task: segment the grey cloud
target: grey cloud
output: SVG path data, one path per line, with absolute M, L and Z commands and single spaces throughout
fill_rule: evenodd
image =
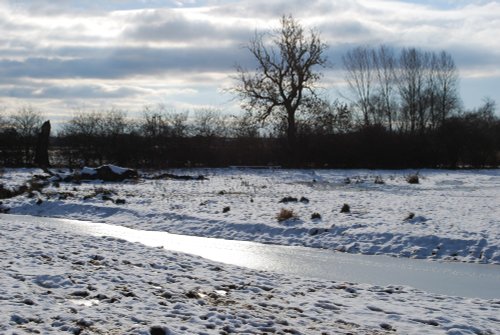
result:
M 236 62 L 247 62 L 250 56 L 240 48 L 192 48 L 171 48 L 159 49 L 127 48 L 88 50 L 87 52 L 97 54 L 101 52 L 100 56 L 84 57 L 80 52 L 80 59 L 28 58 L 22 61 L 8 60 L 0 60 L 0 77 L 7 78 L 17 78 L 21 77 L 36 78 L 92 78 L 109 79 L 124 78 L 139 75 L 153 76 L 172 71 L 181 73 L 220 71 L 230 71 Z M 82 53 L 86 52 L 85 47 L 80 49 Z
M 498 50 L 492 50 L 479 48 L 477 47 L 473 49 L 464 45 L 455 45 L 446 48 L 446 51 L 450 53 L 459 67 L 466 68 L 498 69 L 499 65 L 500 53 Z
M 204 40 L 218 41 L 225 40 L 240 41 L 251 36 L 251 31 L 244 27 L 235 26 L 230 28 L 214 24 L 206 20 L 192 20 L 185 16 L 170 10 L 166 10 L 162 9 L 151 12 L 144 12 L 136 15 L 129 23 L 130 27 L 125 30 L 122 35 L 125 38 L 143 41 L 163 41 L 190 42 Z
M 75 0 L 39 0 L 35 1 L 29 0 L 17 0 L 15 1 L 9 1 L 11 9 L 17 12 L 21 11 L 33 17 L 53 17 L 70 15 L 73 16 L 88 16 L 89 14 L 96 15 L 107 15 L 106 11 L 102 7 L 102 3 L 100 2 Z
M 118 98 L 127 97 L 129 98 L 137 95 L 141 93 L 140 90 L 122 87 L 117 89 L 109 90 L 105 90 L 102 86 L 96 85 L 79 85 L 77 86 L 51 86 L 40 90 L 36 92 L 35 97 L 42 98 L 83 98 L 81 99 L 90 98 Z
M 4 88 L 0 87 L 0 96 L 6 96 L 18 98 L 52 99 L 71 99 L 75 98 L 82 99 L 118 98 L 129 98 L 137 95 L 141 93 L 140 90 L 122 87 L 112 90 L 107 90 L 103 87 L 99 85 L 86 85 L 64 86 L 50 86 L 40 88 L 38 84 L 34 86 L 18 86 L 14 88 Z
M 322 24 L 317 27 L 323 37 L 327 38 L 336 39 L 340 38 L 345 39 L 349 38 L 352 39 L 361 39 L 365 40 L 370 39 L 373 35 L 373 30 L 366 26 L 363 22 L 356 20 L 344 20 L 340 21 L 336 21 L 328 22 Z
M 312 0 L 305 3 L 303 0 L 282 0 L 276 1 L 260 0 L 254 1 L 241 1 L 217 7 L 213 9 L 213 14 L 229 15 L 233 15 L 245 17 L 262 17 L 274 19 L 278 18 L 282 15 L 292 14 L 298 17 L 307 17 L 313 15 L 322 15 L 326 13 L 333 13 L 338 14 L 348 10 L 355 9 L 360 10 L 361 8 L 357 1 L 349 0 L 340 0 L 336 1 L 326 0 Z

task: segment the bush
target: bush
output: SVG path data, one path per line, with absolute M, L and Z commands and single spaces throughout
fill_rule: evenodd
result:
M 418 174 L 415 174 L 407 176 L 406 181 L 410 184 L 419 184 L 419 178 Z
M 293 219 L 297 218 L 296 214 L 291 210 L 285 209 L 281 209 L 279 213 L 278 213 L 276 217 L 279 222 L 285 221 L 289 219 Z
M 283 198 L 278 202 L 280 203 L 297 202 L 298 202 L 298 199 L 294 197 L 288 196 Z
M 350 207 L 349 205 L 345 203 L 342 207 L 340 212 L 343 213 L 350 213 Z
M 319 220 L 321 219 L 321 215 L 318 213 L 316 212 L 311 215 L 311 220 Z

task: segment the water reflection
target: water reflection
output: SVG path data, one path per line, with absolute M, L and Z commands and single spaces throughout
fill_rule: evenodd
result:
M 96 223 L 61 219 L 37 218 L 22 216 L 11 216 L 15 219 L 35 221 L 39 223 L 54 225 L 61 229 L 71 232 L 118 238 L 133 242 L 138 242 L 151 247 L 163 247 L 169 250 L 192 254 L 216 261 L 256 269 L 296 275 L 304 277 L 380 285 L 408 285 L 429 292 L 450 295 L 491 299 L 500 297 L 500 266 L 456 263 L 442 263 L 420 260 L 395 258 L 384 256 L 371 256 L 347 254 L 311 248 L 278 246 L 242 241 L 236 241 L 171 234 L 163 232 L 136 230 L 118 226 Z

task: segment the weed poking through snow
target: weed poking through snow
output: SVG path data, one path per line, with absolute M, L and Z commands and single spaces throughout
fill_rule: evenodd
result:
M 419 184 L 419 178 L 418 174 L 419 173 L 407 176 L 406 181 L 410 184 Z
M 405 217 L 404 221 L 408 221 L 413 219 L 415 216 L 416 215 L 412 212 L 410 212 L 406 218 Z
M 296 219 L 297 217 L 293 210 L 285 209 L 284 208 L 280 210 L 276 217 L 279 222 L 285 221 L 291 219 Z
M 311 215 L 311 220 L 319 220 L 321 219 L 321 215 L 318 213 L 316 212 Z
M 349 205 L 345 203 L 342 207 L 340 212 L 343 213 L 350 213 L 350 207 Z

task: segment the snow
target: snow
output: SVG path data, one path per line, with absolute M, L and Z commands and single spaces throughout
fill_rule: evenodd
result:
M 81 170 L 81 174 L 84 175 L 96 175 L 97 173 L 97 172 L 95 168 L 87 167 L 83 167 Z
M 114 174 L 121 175 L 129 171 L 129 169 L 113 165 L 104 165 L 107 167 L 111 170 Z M 96 175 L 99 168 L 103 167 L 105 166 L 100 166 L 102 167 L 95 168 L 87 167 L 83 167 L 80 172 L 83 175 Z
M 34 333 L 51 334 L 149 334 L 152 329 L 162 329 L 167 334 L 256 334 L 267 333 L 288 334 L 388 334 L 392 333 L 413 334 L 497 334 L 500 330 L 500 300 L 469 299 L 431 294 L 400 286 L 374 286 L 363 284 L 310 280 L 219 264 L 196 257 L 108 237 L 95 237 L 60 231 L 49 225 L 9 220 L 9 215 L 0 215 L 0 267 L 2 272 L 0 290 L 0 334 Z
M 409 287 L 378 286 L 356 283 L 311 280 L 224 265 L 196 257 L 112 238 L 62 233 L 41 224 L 21 224 L 8 221 L 8 216 L 0 215 L 0 333 L 147 334 L 156 326 L 168 334 L 287 333 L 304 334 L 382 334 L 389 333 L 416 334 L 500 334 L 500 301 L 444 296 L 418 291 Z M 207 176 L 207 180 L 194 181 L 141 179 L 122 183 L 85 182 L 80 184 L 62 182 L 9 199 L 1 200 L 10 213 L 78 219 L 127 226 L 133 228 L 203 236 L 332 249 L 353 253 L 378 254 L 436 260 L 500 264 L 500 170 L 455 171 L 419 170 L 420 184 L 407 184 L 406 178 L 417 171 L 323 170 L 293 170 L 201 169 L 167 171 L 180 175 Z M 43 171 L 35 169 L 4 169 L 0 174 L 0 184 L 13 189 L 25 183 L 35 175 L 43 175 Z M 296 218 L 280 222 L 275 218 L 282 208 L 292 210 Z M 310 201 L 279 203 L 284 197 L 306 198 Z M 339 213 L 344 203 L 350 204 L 350 213 Z M 311 219 L 312 213 L 319 213 L 322 219 Z
M 78 185 L 67 183 L 48 187 L 34 197 L 21 196 L 3 201 L 13 214 L 26 214 L 77 219 L 123 225 L 138 229 L 164 231 L 182 234 L 254 241 L 287 245 L 299 245 L 367 254 L 383 254 L 405 257 L 500 264 L 500 170 L 454 171 L 420 170 L 420 184 L 408 184 L 406 179 L 413 171 L 325 170 L 283 170 L 215 169 L 211 170 L 172 170 L 179 175 L 205 175 L 209 180 L 195 181 L 141 179 L 133 182 L 115 183 L 88 182 Z M 35 170 L 4 170 L 4 178 L 9 185 L 29 180 L 30 174 L 43 173 Z M 282 208 L 292 210 L 297 218 L 280 222 L 275 218 Z M 310 201 L 280 203 L 284 197 L 306 198 Z M 344 203 L 350 204 L 351 213 L 339 213 Z M 322 219 L 311 219 L 312 213 L 319 213 Z M 385 184 L 375 184 L 376 179 L 383 180 Z
M 116 174 L 121 175 L 127 172 L 129 169 L 113 165 L 108 165 L 112 172 Z

